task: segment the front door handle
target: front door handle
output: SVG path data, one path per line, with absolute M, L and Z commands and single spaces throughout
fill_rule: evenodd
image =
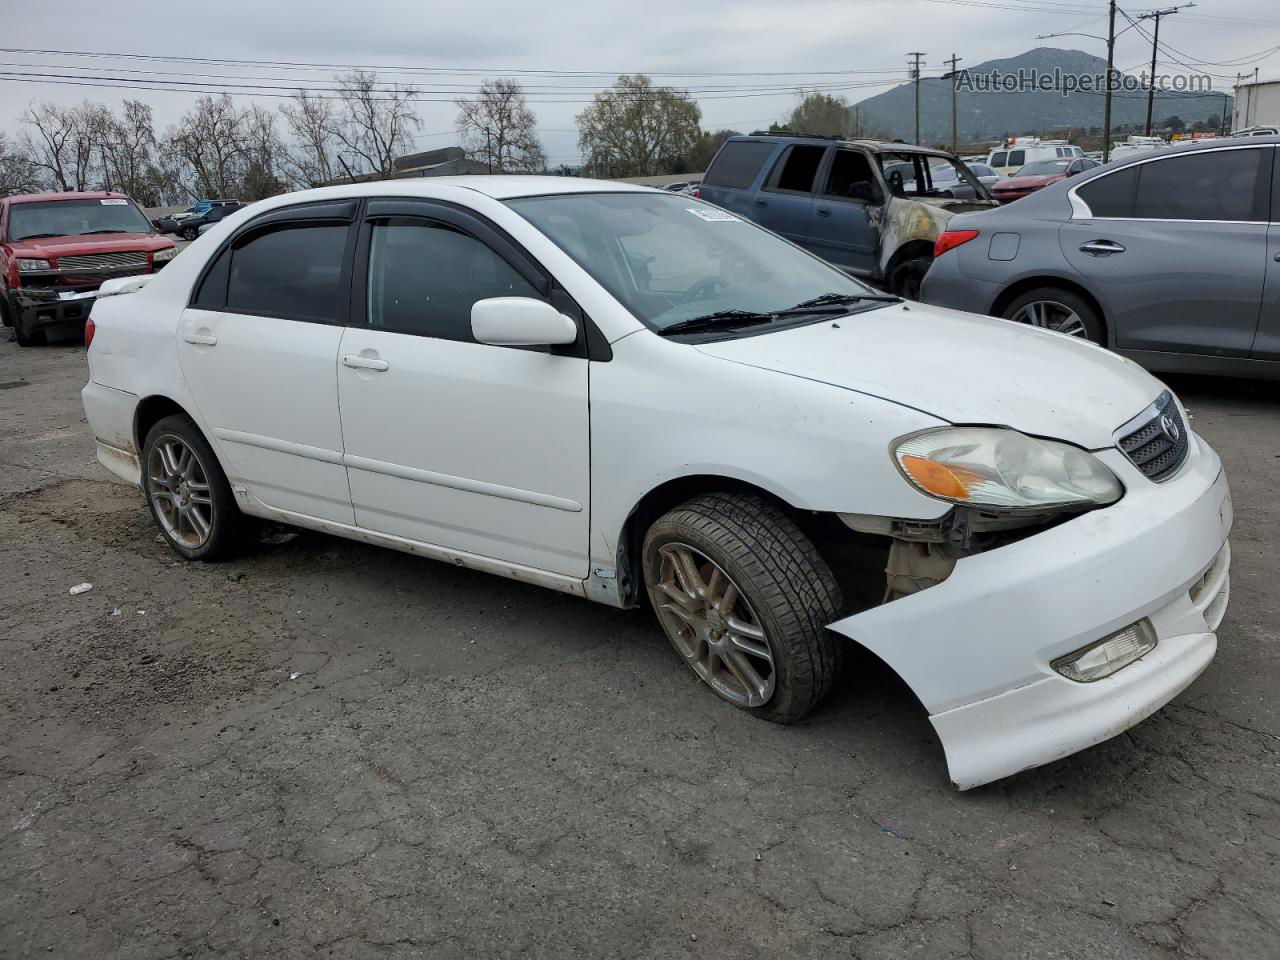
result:
M 1079 247 L 1080 251 L 1090 255 L 1100 257 L 1125 252 L 1125 247 L 1118 243 L 1107 240 L 1095 240 L 1083 244 Z
M 188 344 L 198 345 L 213 346 L 218 343 L 217 337 L 207 333 L 189 332 L 184 334 L 183 338 Z
M 760 206 L 767 206 L 768 202 L 765 198 L 761 198 L 757 197 L 755 201 L 755 205 Z
M 816 210 L 817 215 L 821 217 L 830 217 L 832 212 L 830 208 L 822 207 L 818 207 Z
M 386 361 L 378 359 L 355 355 L 344 355 L 341 362 L 346 366 L 355 369 L 360 369 L 378 372 L 384 372 L 390 369 L 390 364 Z

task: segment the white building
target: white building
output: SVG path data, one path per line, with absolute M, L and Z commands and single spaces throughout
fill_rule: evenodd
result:
M 1257 126 L 1280 126 L 1280 78 L 1247 83 L 1242 83 L 1235 88 L 1235 97 L 1232 121 L 1232 131 L 1238 131 Z

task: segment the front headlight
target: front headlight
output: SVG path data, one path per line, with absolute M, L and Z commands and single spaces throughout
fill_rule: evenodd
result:
M 1104 464 L 1087 452 L 1068 444 L 1034 438 L 1010 429 L 982 427 L 953 427 L 931 430 L 901 438 L 894 446 L 894 458 L 905 477 L 922 492 L 938 499 L 994 511 L 1010 511 L 1108 504 L 1120 499 L 1123 489 L 1118 479 Z
M 176 247 L 170 247 L 155 251 L 152 256 L 153 263 L 158 263 L 165 262 L 172 259 L 177 253 Z
M 51 269 L 50 261 L 43 259 L 35 259 L 17 258 L 18 271 L 24 272 L 46 271 Z

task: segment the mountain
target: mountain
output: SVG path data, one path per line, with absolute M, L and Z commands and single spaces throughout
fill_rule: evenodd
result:
M 1029 90 L 986 92 L 976 89 L 966 91 L 962 84 L 956 98 L 959 141 L 976 142 L 1008 136 L 1060 132 L 1069 127 L 1100 132 L 1103 122 L 1105 93 L 1077 91 L 1065 96 L 1057 90 Z M 993 70 L 1005 75 L 1034 71 L 1042 77 L 1055 74 L 1097 76 L 1100 87 L 1106 60 L 1080 51 L 1041 47 L 1011 58 L 992 60 L 967 68 L 975 85 Z M 857 119 L 861 129 L 910 140 L 914 137 L 914 84 L 909 82 L 855 104 Z M 928 144 L 950 141 L 952 80 L 927 77 L 920 82 L 921 142 Z M 1152 119 L 1158 123 L 1175 114 L 1188 124 L 1231 111 L 1231 95 L 1222 93 L 1181 93 L 1157 91 Z M 1146 91 L 1113 91 L 1112 122 L 1114 126 L 1145 123 L 1147 97 Z

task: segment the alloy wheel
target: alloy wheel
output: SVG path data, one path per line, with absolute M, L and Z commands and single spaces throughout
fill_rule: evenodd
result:
M 670 640 L 698 676 L 723 698 L 739 706 L 758 707 L 770 701 L 776 685 L 773 652 L 764 630 L 738 585 L 723 569 L 703 553 L 684 543 L 671 542 L 659 547 L 660 570 L 650 593 L 659 619 Z
M 1027 303 L 1010 316 L 1010 320 L 1062 333 L 1071 336 L 1087 339 L 1088 331 L 1084 320 L 1071 308 L 1061 302 L 1045 300 Z
M 193 449 L 179 437 L 169 434 L 159 438 L 153 446 L 148 463 L 148 493 L 158 519 L 166 535 L 175 542 L 189 549 L 198 549 L 206 543 L 213 530 L 214 510 L 210 487 L 204 467 Z

